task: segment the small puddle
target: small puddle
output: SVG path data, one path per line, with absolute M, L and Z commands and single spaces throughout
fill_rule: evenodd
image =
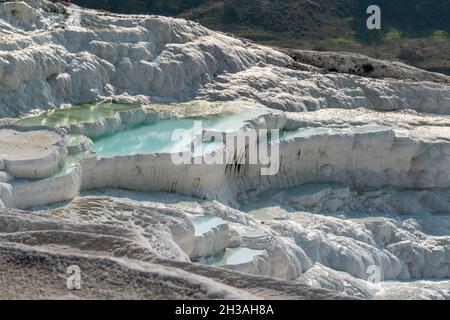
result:
M 202 216 L 198 217 L 194 217 L 192 221 L 194 225 L 195 231 L 195 236 L 200 236 L 210 231 L 214 228 L 220 225 L 226 224 L 228 223 L 224 220 L 220 218 L 216 217 L 205 216 Z
M 246 263 L 252 261 L 253 258 L 260 255 L 263 255 L 265 250 L 256 250 L 243 247 L 238 248 L 229 248 L 224 251 L 216 256 L 212 257 L 210 261 L 208 261 L 208 265 L 214 266 L 235 265 Z

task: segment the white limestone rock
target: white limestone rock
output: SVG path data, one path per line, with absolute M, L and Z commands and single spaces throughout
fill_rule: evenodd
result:
M 67 150 L 63 141 L 64 137 L 59 131 L 48 130 L 44 128 L 24 128 L 16 126 L 0 126 L 0 156 L 3 160 L 4 168 L 7 172 L 16 178 L 46 178 L 56 173 L 59 169 L 67 154 Z
M 316 71 L 301 71 L 288 68 L 294 61 L 290 56 L 276 50 L 258 45 L 211 31 L 193 22 L 177 19 L 153 16 L 130 16 L 99 13 L 93 10 L 51 4 L 45 0 L 29 0 L 12 4 L 0 3 L 0 20 L 3 32 L 8 34 L 8 40 L 0 44 L 0 81 L 1 87 L 0 116 L 17 116 L 37 107 L 46 108 L 64 103 L 75 103 L 99 100 L 128 93 L 132 96 L 141 96 L 153 101 L 184 101 L 198 99 L 227 101 L 245 98 L 276 109 L 294 111 L 303 111 L 337 107 L 344 108 L 366 107 L 377 110 L 413 109 L 424 112 L 448 114 L 450 109 L 450 89 L 446 84 L 419 82 L 421 85 L 394 80 L 382 80 L 366 79 L 343 74 L 326 75 Z M 416 76 L 413 80 L 422 81 L 429 78 Z M 11 17 L 14 9 L 18 14 L 16 18 Z M 50 10 L 38 10 L 48 6 Z M 74 16 L 83 20 L 80 24 Z
M 313 266 L 313 267 L 296 279 L 297 282 L 306 284 L 313 287 L 327 289 L 343 293 L 349 296 L 365 299 L 371 299 L 377 291 L 372 284 L 363 280 L 353 277 L 346 273 L 333 270 L 318 263 Z
M 192 258 L 207 257 L 215 255 L 223 251 L 228 247 L 229 241 L 229 228 L 228 224 L 221 224 L 204 233 L 200 235 L 195 237 L 194 251 L 190 256 Z
M 52 204 L 75 198 L 79 194 L 81 187 L 81 166 L 77 163 L 73 163 L 63 167 L 59 173 L 51 177 L 35 181 L 21 180 L 15 180 L 10 182 L 13 208 L 23 209 Z
M 378 290 L 372 299 L 379 300 L 449 300 L 450 298 L 449 293 L 450 281 L 428 281 L 404 282 L 387 282 L 378 284 Z
M 67 150 L 69 155 L 75 155 L 83 152 L 90 151 L 93 145 L 93 141 L 89 138 L 85 136 L 81 135 L 76 135 L 68 138 L 68 140 L 66 143 Z
M 12 291 L 17 299 L 84 299 L 88 300 L 117 298 L 122 299 L 144 300 L 153 299 L 159 300 L 194 299 L 204 300 L 209 299 L 256 299 L 259 297 L 249 292 L 253 290 L 240 289 L 235 286 L 223 284 L 223 281 L 210 279 L 213 274 L 230 279 L 234 276 L 229 273 L 209 271 L 209 277 L 195 274 L 195 270 L 182 270 L 188 266 L 176 267 L 170 267 L 161 263 L 146 262 L 130 259 L 100 255 L 95 256 L 68 251 L 60 250 L 51 246 L 38 248 L 20 244 L 7 244 L 1 243 L 0 248 L 2 259 L 0 271 L 5 276 L 0 279 L 3 288 L 9 288 L 0 293 L 2 299 L 10 298 Z M 90 270 L 83 278 L 86 283 L 90 283 L 97 289 L 92 289 L 88 286 L 84 289 L 67 292 L 67 288 L 54 278 L 54 274 L 65 274 L 69 265 L 77 265 L 82 270 Z M 264 293 L 280 297 L 283 293 L 268 289 L 263 289 Z M 318 290 L 318 295 L 328 296 L 324 290 Z M 255 280 L 248 276 L 248 287 Z M 113 277 L 106 276 L 111 272 Z M 331 296 L 340 296 L 327 293 Z
M 14 180 L 14 176 L 13 178 L 9 173 L 4 171 L 0 171 L 0 183 L 7 183 L 13 180 Z
M 412 109 L 417 111 L 441 114 L 449 114 L 450 93 L 448 85 L 426 82 L 414 83 L 391 80 L 370 79 L 340 74 L 323 74 L 290 70 L 279 66 L 256 66 L 240 72 L 223 74 L 219 76 L 216 82 L 206 85 L 199 97 L 222 101 L 232 100 L 244 97 L 249 100 L 257 101 L 262 104 L 271 108 L 285 111 L 298 112 L 313 111 L 330 108 L 341 108 L 345 109 L 364 108 L 380 111 L 392 111 Z M 233 88 L 239 88 L 236 92 Z
M 276 278 L 285 279 L 291 280 L 297 278 L 302 272 L 307 270 L 309 266 L 307 261 L 310 261 L 306 254 L 300 248 L 296 248 L 290 247 L 286 244 L 274 244 L 267 248 L 266 250 L 270 260 L 271 268 L 271 276 Z
M 248 292 L 270 293 L 279 298 L 281 286 L 289 297 L 297 289 L 279 279 L 297 280 L 295 286 L 333 289 L 352 297 L 369 298 L 401 297 L 400 288 L 405 291 L 404 297 L 446 298 L 446 279 L 450 278 L 450 224 L 446 216 L 431 215 L 450 211 L 450 129 L 450 86 L 439 76 L 396 64 L 378 76 L 383 78 L 394 72 L 398 79 L 371 79 L 345 74 L 325 74 L 314 68 L 291 69 L 292 59 L 284 53 L 214 32 L 189 21 L 153 16 L 124 16 L 50 3 L 44 0 L 32 0 L 10 4 L 0 3 L 0 29 L 4 40 L 0 44 L 0 117 L 24 115 L 35 108 L 46 109 L 68 103 L 92 102 L 105 99 L 154 104 L 93 122 L 73 125 L 64 130 L 0 126 L 0 243 L 21 243 L 14 247 L 0 246 L 0 250 L 9 258 L 7 272 L 21 260 L 16 257 L 48 257 L 48 261 L 69 261 L 68 254 L 89 254 L 96 267 L 105 265 L 125 279 L 126 271 L 174 279 L 180 284 L 180 291 L 203 288 L 200 298 L 249 298 Z M 138 124 L 174 116 L 217 114 L 226 109 L 225 104 L 235 108 L 262 107 L 294 112 L 268 111 L 245 122 L 245 128 L 287 129 L 287 138 L 280 142 L 281 169 L 275 176 L 261 176 L 261 166 L 244 164 L 243 171 L 224 165 L 174 165 L 169 154 L 132 155 L 101 159 L 95 155 L 70 157 L 88 149 L 91 141 L 86 138 L 72 144 L 64 137 L 69 133 L 97 137 Z M 225 262 L 222 269 L 190 263 L 194 258 L 208 264 L 213 255 L 240 249 L 249 249 L 233 263 Z M 200 214 L 223 218 L 225 223 L 198 237 L 190 217 Z M 253 286 L 262 280 L 251 275 L 272 277 L 268 282 L 243 292 L 215 283 L 222 281 Z M 278 190 L 311 183 L 331 182 L 340 182 L 304 193 L 297 190 Z M 381 283 L 370 285 L 368 270 L 374 266 L 381 270 Z M 179 195 L 151 195 L 101 188 L 117 188 L 147 192 L 168 191 Z M 185 104 L 159 105 L 153 102 L 191 101 Z M 50 204 L 55 207 L 29 211 L 16 211 Z M 190 272 L 202 273 L 216 280 L 192 276 Z M 181 270 L 163 270 L 162 266 L 175 266 Z M 22 245 L 40 247 L 38 253 Z M 91 266 L 83 256 L 75 260 Z M 90 196 L 77 197 L 88 190 L 92 192 Z M 438 279 L 434 285 L 426 279 Z

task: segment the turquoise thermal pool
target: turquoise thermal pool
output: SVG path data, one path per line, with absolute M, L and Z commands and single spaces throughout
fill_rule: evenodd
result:
M 213 266 L 236 265 L 246 263 L 251 261 L 255 257 L 264 254 L 265 250 L 256 250 L 243 247 L 237 248 L 229 248 L 220 254 L 216 255 L 212 259 L 208 264 Z
M 204 216 L 202 216 L 198 217 L 194 217 L 193 222 L 195 230 L 195 236 L 200 236 L 207 232 L 211 231 L 214 228 L 220 225 L 227 224 L 225 223 L 227 222 L 220 218 L 216 217 Z
M 173 137 L 174 132 L 179 129 L 183 129 L 189 132 L 193 132 L 196 120 L 201 126 L 200 130 L 209 130 L 219 132 L 235 131 L 245 126 L 248 121 L 256 118 L 266 113 L 266 111 L 259 109 L 246 109 L 242 112 L 236 113 L 229 113 L 204 117 L 169 119 L 162 120 L 154 124 L 148 124 L 135 127 L 107 136 L 102 137 L 94 141 L 92 151 L 96 152 L 99 156 L 104 158 L 127 155 L 138 154 L 167 153 L 183 152 L 189 149 L 191 141 L 188 137 Z M 202 142 L 203 153 L 210 152 L 220 145 L 211 141 Z M 198 154 L 198 149 L 194 154 Z

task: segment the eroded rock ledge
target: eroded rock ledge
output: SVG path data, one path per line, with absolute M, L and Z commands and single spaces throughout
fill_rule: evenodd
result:
M 282 51 L 287 53 L 296 61 L 307 65 L 311 65 L 320 69 L 324 72 L 336 72 L 366 77 L 383 79 L 387 78 L 417 82 L 426 81 L 439 83 L 450 84 L 450 77 L 439 73 L 430 72 L 423 70 L 401 63 L 375 59 L 364 55 L 352 53 L 322 52 L 300 50 L 282 49 Z

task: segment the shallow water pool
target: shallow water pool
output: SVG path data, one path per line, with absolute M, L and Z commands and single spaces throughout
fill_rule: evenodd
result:
M 22 126 L 48 126 L 52 127 L 69 126 L 72 124 L 96 122 L 105 118 L 110 117 L 119 112 L 124 112 L 139 109 L 140 105 L 105 102 L 100 102 L 98 103 L 89 103 L 52 110 L 44 112 L 37 116 L 28 117 L 18 120 L 15 124 Z
M 226 224 L 226 221 L 222 219 L 217 217 L 205 216 L 202 216 L 198 217 L 194 217 L 193 222 L 195 230 L 195 236 L 200 236 L 207 232 L 211 231 L 214 228 L 220 225 Z
M 229 248 L 220 254 L 213 257 L 213 258 L 208 264 L 213 266 L 236 265 L 246 263 L 251 261 L 255 257 L 264 254 L 264 250 L 256 250 L 243 247 L 238 248 Z
M 264 114 L 266 111 L 259 109 L 245 109 L 241 112 L 237 113 L 229 113 L 205 117 L 186 118 L 161 120 L 160 122 L 153 124 L 147 124 L 139 126 L 107 136 L 102 137 L 94 141 L 93 149 L 99 156 L 104 158 L 127 155 L 140 154 L 165 153 L 171 153 L 187 151 L 189 148 L 190 139 L 172 139 L 172 134 L 178 129 L 182 129 L 193 133 L 195 122 L 198 121 L 197 125 L 201 124 L 199 132 L 201 136 L 202 130 L 211 130 L 220 132 L 235 131 L 245 126 L 248 121 Z M 201 144 L 203 149 L 200 154 L 196 151 L 193 155 L 201 155 L 202 153 L 211 152 L 222 144 L 210 141 L 206 141 Z M 185 138 L 189 138 L 188 132 Z

